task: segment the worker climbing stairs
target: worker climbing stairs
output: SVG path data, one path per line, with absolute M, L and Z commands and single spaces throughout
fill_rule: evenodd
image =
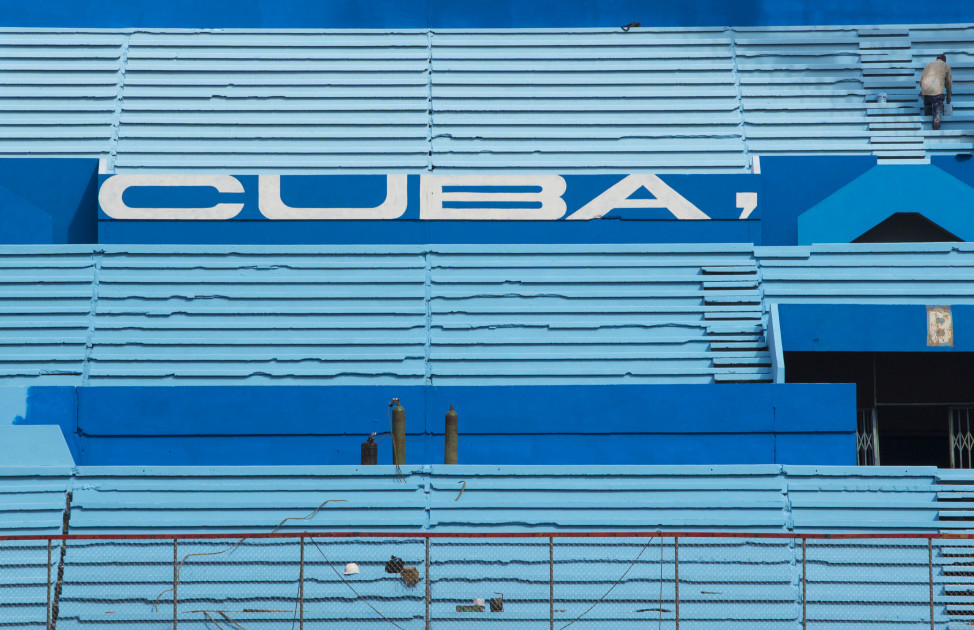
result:
M 903 27 L 879 27 L 859 30 L 859 45 L 870 142 L 880 164 L 930 163 L 930 155 L 941 153 L 970 153 L 974 147 L 974 132 L 969 125 L 974 120 L 963 113 L 967 62 L 964 54 L 951 55 L 950 41 L 957 37 L 938 31 L 929 31 Z M 955 91 L 960 97 L 958 112 L 945 116 L 941 130 L 933 130 L 929 116 L 924 116 L 923 105 L 919 92 L 919 77 L 925 64 L 944 51 L 954 69 Z

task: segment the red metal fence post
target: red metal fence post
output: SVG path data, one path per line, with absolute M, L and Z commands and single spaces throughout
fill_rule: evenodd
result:
M 554 537 L 549 536 L 549 611 L 550 629 L 554 630 L 554 577 L 553 544 Z
M 674 613 L 675 629 L 679 630 L 681 620 L 679 543 L 681 538 L 706 539 L 749 539 L 787 540 L 793 553 L 795 539 L 801 539 L 801 629 L 808 630 L 808 540 L 907 540 L 916 541 L 927 539 L 929 627 L 935 630 L 937 617 L 933 549 L 933 540 L 974 540 L 974 535 L 966 534 L 893 533 L 887 532 L 859 533 L 825 533 L 803 534 L 776 532 L 761 533 L 698 531 L 661 533 L 628 531 L 590 532 L 457 532 L 328 531 L 324 532 L 281 532 L 172 534 L 73 534 L 51 535 L 0 535 L 0 542 L 17 541 L 41 541 L 47 543 L 46 622 L 45 630 L 56 630 L 62 570 L 67 542 L 78 540 L 126 541 L 131 540 L 173 541 L 172 606 L 172 629 L 178 630 L 178 593 L 180 569 L 178 543 L 180 539 L 200 541 L 219 539 L 267 539 L 300 538 L 300 558 L 298 603 L 301 623 L 300 630 L 304 629 L 305 554 L 306 536 L 328 538 L 423 538 L 425 549 L 425 630 L 431 629 L 431 538 L 477 539 L 486 540 L 496 538 L 547 538 L 549 550 L 549 629 L 555 629 L 555 610 L 554 539 L 615 538 L 674 537 Z M 53 545 L 54 541 L 60 541 L 62 559 L 54 576 Z M 661 573 L 664 561 L 661 553 Z
M 175 536 L 173 539 L 173 630 L 177 630 L 177 604 L 178 600 L 177 596 L 178 582 L 178 540 Z
M 806 630 L 807 626 L 807 593 L 806 554 L 806 539 L 802 537 L 802 626 L 803 630 Z
M 47 597 L 46 620 L 46 630 L 51 630 L 51 571 L 52 549 L 52 541 L 48 538 L 47 545 Z
M 930 626 L 931 630 L 934 630 L 935 621 L 934 604 L 933 563 L 932 539 L 928 537 L 928 561 L 929 583 L 929 596 L 930 618 Z

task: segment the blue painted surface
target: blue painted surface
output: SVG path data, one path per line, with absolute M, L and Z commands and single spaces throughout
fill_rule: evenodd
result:
M 812 207 L 876 165 L 876 158 L 872 156 L 784 156 L 761 158 L 761 176 L 764 194 L 764 205 L 762 217 L 762 239 L 760 245 L 798 245 L 798 218 Z
M 486 202 L 484 210 L 469 213 L 469 221 L 420 219 L 419 176 L 408 175 L 408 203 L 399 218 L 382 220 L 268 220 L 258 208 L 256 176 L 236 176 L 246 193 L 218 195 L 211 187 L 130 187 L 123 197 L 126 203 L 135 208 L 208 208 L 218 203 L 243 203 L 241 212 L 225 221 L 117 219 L 100 212 L 99 241 L 105 243 L 436 243 L 723 242 L 749 242 L 769 246 L 851 241 L 897 212 L 917 212 L 965 241 L 974 240 L 974 222 L 966 208 L 974 202 L 974 162 L 949 162 L 949 171 L 930 165 L 877 165 L 874 156 L 793 157 L 766 158 L 760 175 L 662 175 L 662 181 L 711 220 L 679 220 L 673 215 L 682 212 L 675 201 L 672 208 L 616 208 L 597 219 L 583 221 L 565 220 L 590 201 L 619 182 L 622 175 L 564 175 L 568 190 L 562 196 L 568 209 L 549 221 L 475 220 L 490 217 L 491 210 L 515 207 L 526 218 L 539 203 Z M 284 177 L 285 202 L 296 208 L 337 207 L 368 208 L 380 205 L 386 194 L 386 178 L 379 176 Z M 757 208 L 744 219 L 736 201 L 738 193 L 757 194 Z M 497 182 L 498 188 L 450 188 L 451 192 L 470 190 L 495 193 L 505 189 Z M 650 191 L 641 187 L 630 199 L 654 199 Z M 469 207 L 471 203 L 446 202 L 445 207 Z
M 573 243 L 724 243 L 761 242 L 759 221 L 675 221 L 599 220 L 580 222 L 559 221 L 555 222 L 520 221 L 515 224 L 505 221 L 330 221 L 326 222 L 270 221 L 253 222 L 231 221 L 200 221 L 191 223 L 170 221 L 99 221 L 99 242 L 108 244 L 147 243 L 196 244 L 200 243 L 223 244 L 249 243 L 271 245 L 285 243 L 314 244 L 366 244 L 373 243 L 420 244 L 449 242 L 478 244 L 530 242 Z
M 80 159 L 0 158 L 0 204 L 4 211 L 0 214 L 0 243 L 7 244 L 35 243 L 39 244 L 88 243 L 97 242 L 97 159 Z
M 954 346 L 927 346 L 927 315 L 925 305 L 911 305 L 788 304 L 779 306 L 783 329 L 783 342 L 785 350 L 792 351 L 931 352 L 974 352 L 974 306 L 953 306 Z
M 527 28 L 620 26 L 637 20 L 648 26 L 804 25 L 854 23 L 874 24 L 974 22 L 974 11 L 964 3 L 945 4 L 933 15 L 923 6 L 904 0 L 881 2 L 874 0 L 852 4 L 831 0 L 810 4 L 796 0 L 750 0 L 728 3 L 717 0 L 693 0 L 676 5 L 659 1 L 647 3 L 634 0 L 607 0 L 596 4 L 572 0 L 568 4 L 545 0 L 524 3 L 506 0 L 476 6 L 457 0 L 381 0 L 370 4 L 347 0 L 316 4 L 293 0 L 271 2 L 267 0 L 213 1 L 201 4 L 182 0 L 162 6 L 150 1 L 101 0 L 50 10 L 49 6 L 4 0 L 0 6 L 6 15 L 4 23 L 11 26 L 82 27 L 281 28 L 478 28 L 523 27 Z
M 974 202 L 974 188 L 933 165 L 880 165 L 874 167 L 798 217 L 798 244 L 829 242 L 850 242 L 895 213 L 918 213 L 963 240 L 968 241 L 974 240 L 974 219 L 968 209 Z
M 51 216 L 30 202 L 0 186 L 0 206 L 4 210 L 0 215 L 0 235 L 5 244 L 49 243 L 53 242 L 53 229 Z
M 469 464 L 704 464 L 813 463 L 832 465 L 855 462 L 855 386 L 843 384 L 741 384 L 720 386 L 656 386 L 340 387 L 30 387 L 27 416 L 18 424 L 62 426 L 78 462 L 87 465 L 136 465 L 353 464 L 359 461 L 359 446 L 370 432 L 388 432 L 387 402 L 398 395 L 407 411 L 407 462 L 443 462 L 443 415 L 452 403 L 460 414 L 460 461 Z M 389 440 L 380 447 L 380 462 L 392 463 Z M 809 450 L 802 440 L 813 440 L 817 448 Z M 783 443 L 779 438 L 787 434 L 796 438 Z

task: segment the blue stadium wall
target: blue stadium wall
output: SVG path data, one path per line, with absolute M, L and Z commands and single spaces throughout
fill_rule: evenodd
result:
M 926 27 L 914 4 L 805 5 L 688 5 L 660 10 L 677 23 L 802 24 L 800 31 L 728 29 L 667 33 L 646 72 L 672 73 L 672 59 L 702 59 L 700 100 L 680 92 L 660 105 L 651 89 L 604 99 L 618 117 L 576 153 L 557 141 L 549 152 L 535 151 L 530 134 L 510 145 L 459 141 L 447 114 L 461 111 L 460 128 L 494 115 L 491 91 L 451 92 L 479 67 L 495 67 L 488 50 L 516 60 L 530 46 L 538 65 L 553 54 L 563 77 L 601 60 L 605 49 L 627 61 L 659 32 L 595 32 L 435 33 L 459 6 L 330 4 L 300 26 L 421 28 L 427 31 L 358 33 L 347 47 L 332 33 L 128 31 L 10 33 L 20 79 L 4 89 L 16 105 L 41 73 L 54 88 L 41 109 L 21 112 L 0 144 L 13 159 L 0 180 L 5 243 L 50 243 L 33 249 L 4 248 L 8 328 L 3 399 L 5 421 L 61 425 L 77 463 L 156 463 L 349 463 L 365 433 L 382 430 L 386 400 L 396 395 L 408 402 L 415 461 L 436 464 L 446 397 L 459 406 L 466 423 L 463 456 L 476 463 L 850 463 L 854 455 L 855 401 L 847 385 L 799 386 L 782 383 L 784 349 L 969 352 L 970 246 L 958 245 L 820 247 L 815 243 L 852 241 L 896 212 L 918 212 L 962 241 L 973 240 L 974 176 L 964 133 L 932 135 L 918 120 L 914 78 L 932 51 L 963 49 L 970 26 Z M 338 181 L 346 196 L 323 205 L 370 206 L 384 173 L 407 173 L 410 203 L 419 197 L 420 173 L 526 172 L 533 165 L 572 184 L 566 200 L 573 211 L 629 173 L 666 170 L 658 177 L 709 218 L 687 221 L 649 203 L 593 221 L 422 221 L 415 206 L 393 221 L 269 221 L 254 205 L 260 174 L 279 174 L 298 189 Z M 292 82 L 290 69 L 266 72 L 263 51 L 269 33 L 275 48 L 313 49 L 313 73 L 324 72 L 351 51 L 367 54 L 361 67 L 381 74 L 390 56 L 405 55 L 410 90 L 392 93 L 389 117 L 409 119 L 408 143 L 362 143 L 355 133 L 313 147 L 313 157 L 296 156 L 310 124 L 284 142 L 263 142 L 278 121 L 262 108 L 273 81 L 284 81 L 284 116 L 293 121 L 290 104 L 320 112 L 355 111 L 354 123 L 382 135 L 360 106 L 370 95 L 351 89 L 330 102 Z M 179 170 L 224 175 L 240 184 L 241 215 L 225 221 L 131 220 L 93 202 L 99 186 L 132 175 L 171 173 Z M 585 82 L 525 104 L 514 97 L 492 121 L 506 132 L 525 113 L 557 104 L 548 140 L 572 130 Z M 44 27 L 108 16 L 127 28 L 168 26 L 150 5 L 89 5 L 45 16 Z M 321 316 L 319 299 L 336 300 L 327 313 L 354 313 L 352 325 L 303 345 L 289 341 L 295 316 Z M 958 336 L 954 347 L 924 347 L 924 305 L 954 304 Z M 471 21 L 530 29 L 546 13 L 543 3 L 508 10 L 502 5 L 466 13 Z M 665 129 L 627 154 L 628 121 L 644 122 L 660 110 Z M 228 14 L 220 4 L 167 8 L 167 19 L 205 22 Z M 279 28 L 270 6 L 250 3 L 232 15 L 245 26 Z M 790 92 L 778 95 L 768 67 L 815 68 L 817 82 L 792 76 Z M 712 118 L 721 111 L 716 132 L 684 127 L 673 103 Z M 635 5 L 605 4 L 596 16 L 557 12 L 599 27 Z M 809 27 L 820 13 L 832 23 L 912 22 L 911 28 Z M 104 88 L 75 112 L 73 81 L 80 76 Z M 688 334 L 678 333 L 667 300 L 683 300 L 694 318 Z M 237 119 L 268 126 L 214 145 L 192 135 L 223 139 Z M 231 332 L 246 318 L 267 314 L 251 340 Z M 35 48 L 56 45 L 72 65 L 37 60 Z M 159 191 L 133 191 L 122 202 L 151 209 Z M 895 74 L 896 104 L 879 102 L 889 74 Z M 851 318 L 870 336 L 832 335 Z M 24 160 L 21 156 L 73 153 L 75 161 Z M 9 25 L 36 23 L 22 7 L 11 12 Z M 218 88 L 193 92 L 201 69 Z M 961 6 L 947 8 L 937 19 L 966 20 Z M 238 91 L 241 63 L 247 67 L 248 87 Z M 584 37 L 584 45 L 565 54 L 566 41 Z M 911 270 L 902 278 L 885 271 L 887 264 Z M 292 205 L 313 209 L 317 201 L 298 198 Z M 305 381 L 326 387 L 281 389 Z M 627 72 L 609 90 L 626 89 Z M 366 10 L 382 17 L 361 25 Z M 610 169 L 600 158 L 621 155 Z M 192 319 L 168 329 L 159 322 Z
M 444 415 L 453 403 L 461 413 L 459 459 L 465 464 L 562 465 L 727 464 L 780 463 L 834 465 L 855 464 L 855 386 L 851 384 L 745 384 L 739 385 L 607 386 L 424 386 L 226 387 L 211 386 L 147 387 L 32 387 L 29 392 L 26 415 L 16 425 L 59 425 L 77 465 L 351 465 L 359 463 L 360 445 L 369 433 L 386 434 L 390 429 L 387 402 L 398 396 L 407 411 L 406 461 L 410 463 L 443 463 Z M 391 439 L 385 439 L 379 449 L 379 463 L 392 463 Z
M 39 26 L 69 28 L 109 27 L 192 28 L 502 28 L 616 27 L 640 21 L 644 26 L 763 26 L 857 24 L 947 23 L 974 22 L 974 8 L 964 2 L 938 4 L 935 8 L 908 0 L 865 0 L 860 2 L 788 0 L 694 0 L 679 3 L 632 0 L 561 0 L 501 0 L 474 4 L 457 0 L 381 0 L 370 2 L 351 0 L 311 3 L 300 0 L 213 0 L 206 2 L 177 1 L 162 4 L 150 1 L 103 0 L 60 5 L 52 12 L 49 3 L 32 3 L 4 0 L 0 4 L 6 26 Z

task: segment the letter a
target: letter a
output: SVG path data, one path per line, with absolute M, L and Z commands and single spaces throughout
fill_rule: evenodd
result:
M 603 217 L 613 210 L 621 208 L 666 208 L 678 219 L 691 220 L 706 220 L 711 218 L 661 180 L 658 176 L 650 174 L 633 174 L 624 178 L 584 206 L 566 218 L 566 220 L 585 220 Z M 629 198 L 633 193 L 644 186 L 656 199 Z

